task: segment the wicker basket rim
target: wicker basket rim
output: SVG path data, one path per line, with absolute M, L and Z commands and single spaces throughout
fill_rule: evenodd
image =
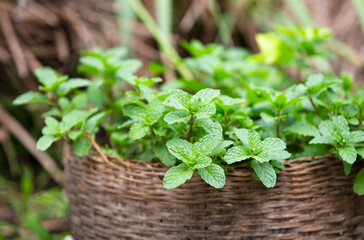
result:
M 110 165 L 114 167 L 118 167 L 129 168 L 138 167 L 154 169 L 158 168 L 159 169 L 166 169 L 168 166 L 160 162 L 158 163 L 150 163 L 140 160 L 136 159 L 128 160 L 123 160 L 115 156 L 107 155 L 107 160 L 109 161 L 106 161 L 99 155 L 94 152 L 90 155 L 82 158 L 85 158 L 101 164 L 103 164 Z M 307 163 L 313 161 L 326 160 L 333 159 L 337 158 L 332 154 L 328 154 L 324 155 L 316 155 L 308 157 L 304 157 L 286 160 L 282 160 L 285 166 L 292 166 L 293 164 L 300 163 Z M 227 166 L 228 169 L 232 170 L 236 168 L 236 166 Z

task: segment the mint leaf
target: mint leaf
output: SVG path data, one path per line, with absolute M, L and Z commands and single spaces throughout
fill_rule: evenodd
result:
M 89 139 L 83 137 L 78 139 L 72 144 L 73 149 L 75 154 L 79 157 L 87 156 L 89 154 L 89 150 L 90 150 L 92 145 Z
M 251 163 L 251 167 L 252 167 L 259 178 L 262 182 L 267 188 L 271 188 L 275 186 L 277 177 L 273 167 L 267 162 L 261 163 L 254 160 Z
M 215 98 L 220 95 L 220 90 L 215 90 L 210 88 L 206 88 L 199 91 L 193 96 L 192 97 L 190 101 L 191 102 L 191 106 L 195 109 L 208 104 Z
M 212 159 L 210 157 L 204 156 L 203 155 L 199 157 L 195 160 L 194 160 L 193 164 L 190 165 L 195 169 L 203 168 L 208 166 L 212 163 Z
M 142 138 L 148 134 L 150 130 L 149 130 L 148 126 L 144 125 L 143 123 L 137 122 L 131 126 L 131 127 L 129 131 L 129 138 L 132 140 L 137 140 Z
M 38 80 L 43 86 L 40 86 L 39 89 L 46 92 L 51 92 L 55 90 L 60 84 L 66 81 L 68 77 L 67 76 L 63 76 L 58 73 L 52 69 L 48 67 L 43 67 L 45 68 L 39 68 L 35 70 L 35 74 Z
M 226 152 L 226 148 L 234 144 L 233 143 L 232 141 L 224 140 L 226 141 L 221 141 L 218 145 L 212 152 L 211 154 L 212 156 L 217 155 L 221 155 L 225 153 Z
M 228 150 L 224 157 L 224 160 L 229 164 L 230 164 L 244 160 L 249 158 L 253 156 L 252 155 L 250 151 L 246 147 L 242 146 L 236 146 L 238 147 L 233 147 Z
M 267 151 L 263 151 L 259 152 L 260 153 L 254 155 L 253 157 L 256 161 L 261 162 L 269 162 L 270 158 L 270 156 Z
M 184 163 L 181 163 L 180 165 L 170 168 L 166 173 L 164 177 L 163 185 L 166 189 L 170 189 L 175 188 L 184 183 L 192 177 L 194 170 L 188 166 Z
M 364 195 L 364 168 L 360 170 L 355 179 L 353 187 L 355 193 L 359 195 Z
M 333 134 L 334 138 L 336 136 L 340 136 L 339 139 L 343 138 L 345 139 L 349 136 L 350 132 L 349 124 L 348 123 L 344 117 L 340 116 L 334 116 L 333 118 L 334 128 L 335 126 L 335 131 Z
M 85 79 L 79 78 L 73 78 L 75 79 L 70 79 L 65 82 L 64 82 L 58 86 L 57 90 L 57 94 L 58 96 L 62 96 L 66 95 L 71 91 L 78 88 L 85 87 L 90 85 L 90 81 Z
M 144 115 L 146 110 L 144 109 L 146 108 L 138 104 L 134 104 L 134 103 L 132 104 L 128 104 L 123 107 L 123 112 L 125 116 L 127 116 L 136 121 L 140 120 L 144 120 Z
M 59 136 L 51 135 L 45 135 L 41 137 L 40 137 L 38 141 L 36 146 L 38 150 L 44 151 L 48 149 L 52 144 L 54 142 L 60 139 Z
M 145 98 L 148 102 L 151 102 L 155 100 L 156 98 L 154 91 L 150 88 L 142 84 L 139 87 Z
M 347 147 L 342 147 L 337 149 L 340 157 L 341 157 L 342 160 L 350 164 L 352 164 L 356 161 L 357 155 L 357 153 L 354 147 L 345 146 Z
M 191 117 L 191 115 L 185 111 L 172 111 L 165 115 L 164 120 L 166 122 L 169 124 L 172 124 L 185 121 L 185 120 L 189 120 Z
M 46 95 L 41 94 L 41 93 L 29 91 L 17 97 L 13 102 L 14 105 L 21 105 L 31 103 L 41 102 L 42 103 L 53 104 Z
M 144 114 L 145 123 L 149 126 L 150 126 L 157 122 L 162 116 L 165 110 L 165 107 L 160 100 L 156 99 L 157 100 L 154 100 L 150 103 L 147 106 L 145 110 L 145 116 Z
M 277 151 L 286 149 L 286 143 L 282 140 L 278 138 L 269 137 L 265 139 L 262 142 L 264 149 L 264 150 L 273 151 Z
M 211 164 L 211 165 L 204 168 L 202 168 L 198 169 L 198 173 L 205 182 L 212 186 L 216 188 L 220 188 L 224 187 L 226 179 L 224 171 L 222 167 L 214 163 Z
M 343 161 L 344 171 L 346 176 L 348 176 L 350 173 L 352 169 L 352 164 L 346 163 L 348 162 Z
M 87 111 L 83 110 L 74 110 L 70 112 L 63 116 L 62 120 L 60 124 L 60 130 L 63 134 L 64 133 L 68 131 L 73 127 L 79 124 L 80 123 L 85 122 L 89 116 L 93 114 L 98 109 L 91 109 Z
M 110 112 L 109 112 L 104 111 L 97 114 L 96 114 L 87 120 L 86 123 L 85 127 L 87 131 L 91 133 L 95 133 L 99 125 L 99 124 L 103 118 L 107 116 Z
M 356 148 L 357 154 L 360 155 L 364 160 L 364 148 Z
M 201 107 L 200 107 L 196 110 L 194 114 L 196 117 L 197 118 L 202 118 L 210 116 L 216 113 L 216 107 L 214 103 L 210 103 L 212 104 L 205 105 Z
M 212 135 L 216 135 L 222 137 L 222 133 L 223 131 L 221 126 L 219 122 L 214 122 L 209 118 L 201 118 L 203 119 L 199 119 L 198 122 L 201 126 L 208 134 Z
M 257 132 L 253 130 L 249 130 L 248 133 L 247 139 L 249 147 L 252 151 L 252 152 L 256 154 L 263 150 L 263 144 L 258 133 Z
M 163 104 L 174 109 L 179 110 L 183 110 L 188 111 L 189 107 L 189 102 L 191 98 L 191 95 L 181 90 L 174 89 L 176 90 L 172 90 L 172 94 L 169 96 L 167 98 L 164 102 Z
M 354 132 L 350 132 L 350 134 L 348 138 L 348 141 L 351 143 L 357 143 L 364 142 L 364 132 L 362 131 L 352 131 Z
M 222 95 L 221 94 L 218 98 L 217 105 L 219 105 L 222 109 L 226 111 L 239 104 L 243 103 L 245 100 L 241 98 L 232 98 L 228 96 Z
M 190 164 L 193 162 L 194 157 L 192 153 L 192 143 L 182 139 L 173 139 L 169 141 L 168 141 L 166 145 L 168 149 L 169 152 L 178 159 L 189 165 Z
M 212 135 L 208 134 L 201 138 L 195 143 L 193 144 L 192 151 L 198 159 L 201 156 L 210 156 L 213 150 L 216 148 L 220 141 L 221 137 L 217 135 Z
M 247 129 L 241 129 L 235 128 L 234 131 L 235 134 L 244 145 L 248 145 L 248 136 L 249 130 Z
M 172 166 L 174 165 L 176 161 L 174 156 L 170 153 L 165 145 L 158 144 L 153 146 L 153 150 L 156 157 L 164 164 L 168 166 Z
M 320 131 L 314 126 L 308 123 L 294 123 L 296 124 L 292 125 L 285 129 L 286 132 L 296 133 L 296 134 L 304 136 L 310 136 L 315 137 L 320 136 Z
M 335 141 L 329 136 L 318 136 L 316 137 L 309 142 L 309 144 L 335 144 Z

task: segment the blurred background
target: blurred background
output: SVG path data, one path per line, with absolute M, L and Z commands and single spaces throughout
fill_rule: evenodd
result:
M 258 52 L 254 34 L 273 30 L 276 25 L 321 26 L 331 28 L 336 40 L 330 40 L 326 47 L 338 56 L 329 63 L 335 72 L 339 72 L 344 70 L 354 75 L 356 81 L 362 81 L 363 69 L 364 0 L 358 0 L 220 0 L 186 0 L 182 1 L 164 0 L 100 0 L 0 0 L 0 239 L 62 239 L 69 234 L 67 222 L 67 199 L 62 187 L 62 146 L 59 145 L 46 153 L 36 151 L 35 142 L 40 136 L 43 123 L 41 116 L 42 106 L 34 105 L 23 107 L 12 106 L 12 100 L 20 94 L 30 90 L 37 91 L 38 87 L 32 71 L 42 66 L 49 66 L 64 74 L 75 75 L 80 50 L 89 50 L 97 46 L 105 49 L 120 45 L 127 46 L 130 50 L 130 57 L 142 60 L 144 64 L 137 74 L 150 76 L 150 63 L 160 62 L 167 66 L 171 65 L 170 61 L 159 48 L 156 38 L 161 34 L 166 35 L 181 57 L 187 56 L 187 52 L 180 45 L 180 41 L 196 39 L 205 44 L 215 42 L 230 46 L 243 47 L 253 52 Z M 148 30 L 153 27 L 154 20 L 161 31 L 152 33 Z M 163 76 L 166 81 L 174 78 L 174 73 L 168 72 Z

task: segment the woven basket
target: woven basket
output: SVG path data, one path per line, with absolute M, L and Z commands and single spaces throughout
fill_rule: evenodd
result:
M 166 169 L 157 165 L 152 165 L 137 161 L 130 161 L 116 164 L 111 161 L 105 164 L 99 157 L 77 158 L 67 149 L 65 159 L 66 187 L 70 203 L 70 222 L 74 237 L 79 240 L 122 239 L 318 239 L 364 239 L 364 201 L 352 193 L 352 178 L 344 176 L 342 167 L 335 158 L 325 157 L 303 158 L 284 162 L 286 167 L 280 174 L 275 188 L 266 189 L 260 182 L 252 179 L 252 170 L 247 168 L 231 169 L 226 173 L 227 179 L 226 186 L 220 190 L 212 188 L 195 175 L 185 184 L 173 190 L 163 189 L 162 180 Z

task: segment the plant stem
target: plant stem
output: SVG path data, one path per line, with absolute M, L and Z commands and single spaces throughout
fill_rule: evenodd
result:
M 313 107 L 318 117 L 319 115 L 320 117 L 320 113 L 316 105 L 313 100 L 312 96 L 309 92 L 309 100 L 311 103 L 311 104 Z
M 280 125 L 279 127 L 280 123 L 280 118 L 279 120 L 280 114 L 280 110 L 277 110 L 277 115 L 276 126 L 276 130 L 277 138 L 280 138 Z
M 229 130 L 229 127 L 227 119 L 227 113 L 228 112 L 224 111 L 224 118 L 226 129 Z
M 187 140 L 190 141 L 192 135 L 193 125 L 194 124 L 193 117 L 194 117 L 192 113 L 191 115 L 190 121 L 190 125 L 188 135 Z
M 95 149 L 100 155 L 101 157 L 104 161 L 104 162 L 108 162 L 108 158 L 106 156 L 102 151 L 102 148 L 101 147 L 95 140 L 89 132 L 84 131 L 85 134 L 87 138 L 91 141 L 92 145 Z
M 361 120 L 362 122 L 362 115 L 363 111 L 364 110 L 360 109 L 359 114 L 359 118 L 358 119 L 359 123 L 357 127 L 358 130 L 360 130 Z
M 153 137 L 155 137 L 156 136 L 153 130 L 152 126 L 149 126 L 149 128 Z

